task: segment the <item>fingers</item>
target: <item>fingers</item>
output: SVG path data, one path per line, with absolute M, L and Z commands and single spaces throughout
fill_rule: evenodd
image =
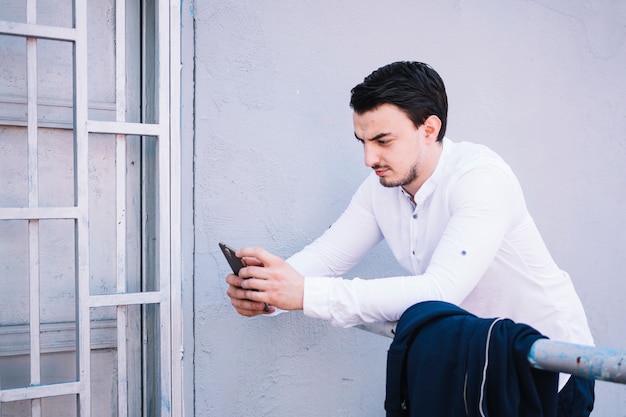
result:
M 263 266 L 269 266 L 274 263 L 278 261 L 282 261 L 282 258 L 272 254 L 266 250 L 262 248 L 254 247 L 247 247 L 237 250 L 237 256 L 247 258 L 253 258 L 259 261 Z
M 238 313 L 245 316 L 253 316 L 272 313 L 275 311 L 275 308 L 264 303 L 255 302 L 250 300 L 231 298 L 231 303 Z
M 241 285 L 246 281 L 236 275 L 232 274 L 227 276 L 226 280 L 229 286 L 226 292 L 231 299 L 231 303 L 238 313 L 247 316 L 256 316 L 256 315 L 273 313 L 276 309 L 264 302 L 254 300 L 254 298 L 258 298 L 261 294 L 254 290 L 241 288 Z
M 283 259 L 261 248 L 242 248 L 237 253 L 238 256 L 242 257 L 246 260 L 247 266 L 239 271 L 239 276 L 245 279 L 256 278 L 262 280 L 266 280 L 270 278 L 272 274 L 276 272 L 276 267 L 280 267 L 285 263 Z M 256 285 L 247 287 L 261 290 L 261 289 Z
M 244 258 L 243 258 L 247 266 L 263 266 L 263 263 L 259 260 L 255 258 L 246 257 Z
M 227 291 L 227 295 L 232 298 L 250 300 L 258 302 L 264 302 L 267 300 L 262 300 L 262 294 L 258 291 L 262 290 L 257 284 L 263 284 L 263 280 L 260 280 L 251 278 L 245 279 L 233 274 L 227 275 L 226 281 L 229 285 Z

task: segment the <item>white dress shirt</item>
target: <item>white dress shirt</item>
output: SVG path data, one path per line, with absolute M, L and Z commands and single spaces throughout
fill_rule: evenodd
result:
M 520 184 L 508 165 L 496 154 L 485 146 L 462 142 L 457 144 L 444 137 L 442 154 L 434 172 L 414 196 L 415 205 L 401 187 L 383 187 L 374 172 L 362 183 L 345 212 L 321 237 L 287 260 L 305 277 L 304 313 L 309 316 L 329 320 L 336 326 L 348 327 L 366 322 L 396 321 L 408 307 L 423 300 L 440 300 L 453 303 L 480 317 L 505 317 L 531 326 L 552 339 L 581 344 L 594 345 L 582 304 L 568 274 L 560 269 L 553 260 L 527 210 Z M 383 238 L 398 261 L 408 271 L 408 275 L 372 279 L 340 278 Z

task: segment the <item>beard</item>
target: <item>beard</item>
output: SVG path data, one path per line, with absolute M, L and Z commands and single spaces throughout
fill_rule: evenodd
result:
M 386 187 L 390 188 L 394 187 L 403 186 L 410 184 L 417 179 L 418 175 L 418 170 L 416 165 L 414 165 L 405 176 L 399 179 L 380 177 L 380 184 Z M 374 170 L 381 167 L 372 167 Z

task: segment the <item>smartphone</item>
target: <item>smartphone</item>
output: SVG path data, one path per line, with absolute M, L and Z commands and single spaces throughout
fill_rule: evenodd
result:
M 238 275 L 241 268 L 245 267 L 246 265 L 244 260 L 236 256 L 236 251 L 224 243 L 220 242 L 219 245 L 220 248 L 227 260 L 234 274 Z
M 236 256 L 236 251 L 224 243 L 220 242 L 219 246 L 222 252 L 226 258 L 234 274 L 238 275 L 240 270 L 246 265 L 244 260 Z M 268 303 L 263 303 L 265 304 L 264 311 L 269 313 L 269 307 Z

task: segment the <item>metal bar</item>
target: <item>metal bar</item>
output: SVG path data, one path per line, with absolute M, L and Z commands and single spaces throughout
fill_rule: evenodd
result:
M 139 248 L 142 237 L 140 232 L 141 214 L 142 214 L 139 193 L 142 185 L 140 181 L 141 160 L 140 149 L 140 137 L 128 134 L 125 138 L 126 160 L 125 172 L 126 202 L 125 228 L 126 232 L 125 242 L 126 246 L 126 272 L 125 293 L 129 292 L 133 293 L 141 291 L 141 279 L 140 265 L 143 260 Z M 126 85 L 123 97 L 125 104 L 124 121 L 139 121 L 141 109 L 140 102 L 141 97 L 140 90 L 140 48 L 141 36 L 139 12 L 145 2 L 131 1 L 126 0 L 124 7 L 124 20 L 122 24 L 126 26 L 123 38 L 116 42 L 124 42 L 125 54 L 124 81 Z M 142 360 L 141 351 L 143 344 L 141 333 L 141 305 L 126 306 L 126 325 L 125 329 L 126 369 L 127 374 L 126 395 L 130 400 L 126 406 L 126 412 L 129 417 L 142 417 L 141 394 L 142 389 L 141 366 Z M 121 18 L 117 17 L 115 21 L 119 22 Z M 111 120 L 99 117 L 100 120 Z
M 160 413 L 163 417 L 171 415 L 172 388 L 171 386 L 172 354 L 170 293 L 171 283 L 171 248 L 170 235 L 171 231 L 170 204 L 170 120 L 170 27 L 169 0 L 161 0 L 157 2 L 156 19 L 156 40 L 157 44 L 155 49 L 158 67 L 157 76 L 158 123 L 162 126 L 166 134 L 160 138 L 157 144 L 158 196 L 158 262 L 159 288 L 165 295 L 159 309 L 160 333 L 159 354 L 160 358 Z
M 626 350 L 622 350 L 581 345 L 545 339 L 539 339 L 532 345 L 528 355 L 529 364 L 534 368 L 565 373 L 589 379 L 594 379 L 617 383 L 626 384 Z M 372 333 L 390 338 L 394 338 L 396 323 L 367 323 L 355 327 Z
M 158 213 L 157 202 L 159 197 L 156 184 L 158 180 L 156 176 L 158 169 L 155 155 L 158 142 L 146 137 L 141 137 L 141 237 L 141 274 L 142 278 L 141 287 L 143 291 L 152 291 L 158 288 L 158 251 L 156 247 L 158 242 Z M 141 14 L 141 120 L 148 123 L 158 123 L 154 104 L 158 93 L 154 75 L 158 72 L 157 59 L 155 50 L 156 0 L 142 3 Z M 141 393 L 142 413 L 152 415 L 158 415 L 157 405 L 162 399 L 158 390 L 159 368 L 157 361 L 159 352 L 156 348 L 159 343 L 155 313 L 159 309 L 154 306 L 142 306 L 141 327 L 142 350 L 141 354 L 142 388 Z
M 116 285 L 118 293 L 126 293 L 126 184 L 126 139 L 124 135 L 118 134 L 116 138 L 116 199 L 117 221 L 116 239 L 117 265 L 116 271 L 117 279 Z M 115 21 L 115 55 L 116 71 L 115 82 L 116 122 L 125 122 L 126 102 L 126 6 L 125 0 L 116 0 L 115 7 L 116 12 Z M 117 373 L 118 417 L 128 417 L 128 377 L 126 332 L 127 328 L 127 305 L 117 305 L 116 310 L 117 326 Z
M 151 136 L 164 136 L 167 132 L 161 124 L 138 123 L 126 122 L 113 122 L 89 120 L 87 123 L 87 131 L 94 133 L 123 134 L 128 135 Z
M 128 378 L 127 355 L 126 341 L 127 313 L 127 306 L 117 306 L 116 309 L 117 353 L 117 391 L 118 397 L 117 401 L 118 407 L 118 417 L 124 417 L 128 416 Z
M 159 304 L 168 296 L 161 291 L 157 291 L 153 292 L 131 293 L 120 294 L 98 295 L 90 296 L 88 304 L 91 308 L 100 307 L 145 304 Z
M 4 21 L 0 21 L 0 34 L 7 35 L 45 39 L 65 41 L 74 41 L 76 38 L 76 30 L 72 28 L 66 28 L 50 26 L 38 25 L 26 23 Z
M 39 219 L 30 219 L 28 223 L 28 232 L 29 250 L 28 254 L 29 266 L 29 313 L 30 347 L 29 353 L 30 369 L 30 385 L 37 385 L 41 384 L 41 343 L 40 320 L 40 288 L 39 249 Z M 26 41 L 27 51 L 27 121 L 28 155 L 29 207 L 35 207 L 39 205 L 38 197 L 39 193 L 38 188 L 39 171 L 38 166 L 38 110 L 37 38 L 28 37 Z M 37 5 L 36 0 L 27 0 L 27 24 L 36 24 Z M 31 399 L 31 417 L 41 417 L 41 398 Z
M 76 221 L 75 254 L 76 266 L 75 270 L 77 341 L 76 357 L 77 363 L 77 379 L 80 384 L 80 390 L 77 402 L 77 415 L 84 417 L 91 416 L 91 387 L 90 310 L 89 297 L 90 267 L 89 210 L 89 134 L 86 127 L 88 118 L 88 71 L 87 2 L 79 0 L 74 0 L 73 4 L 74 12 L 74 24 L 76 32 L 76 38 L 74 44 L 73 74 L 74 78 L 74 142 L 75 205 L 79 210 L 79 215 Z
M 157 38 L 158 80 L 158 122 L 162 127 L 165 135 L 161 137 L 157 144 L 158 158 L 158 185 L 159 189 L 158 206 L 159 219 L 158 230 L 158 254 L 159 290 L 165 294 L 159 309 L 160 321 L 160 387 L 161 394 L 160 409 L 162 417 L 171 416 L 172 411 L 171 404 L 172 400 L 171 373 L 172 368 L 170 291 L 171 285 L 171 246 L 170 237 L 171 227 L 170 206 L 171 202 L 170 193 L 170 118 L 170 29 L 169 0 L 159 0 L 156 13 L 157 23 Z
M 76 207 L 25 207 L 7 208 L 5 207 L 0 209 L 0 220 L 30 220 L 53 219 L 78 219 L 82 212 Z
M 171 262 L 170 295 L 171 305 L 171 357 L 172 415 L 185 415 L 183 397 L 184 397 L 182 368 L 183 364 L 183 331 L 182 308 L 182 211 L 181 182 L 182 178 L 181 167 L 182 162 L 180 132 L 181 120 L 180 121 L 181 111 L 170 111 L 169 125 L 170 151 L 170 252 Z M 180 45 L 181 27 L 180 2 L 170 0 L 169 5 L 170 9 L 169 62 L 169 109 L 180 109 L 181 101 L 181 72 L 182 68 L 180 54 L 181 50 Z
M 396 322 L 387 322 L 383 323 L 367 323 L 360 325 L 355 326 L 355 327 L 365 331 L 389 338 L 394 338 L 395 332 Z
M 545 370 L 562 372 L 590 379 L 594 379 L 626 384 L 626 351 L 573 344 L 544 339 L 540 339 L 533 344 L 529 353 L 528 358 L 532 367 Z
M 57 396 L 77 394 L 79 393 L 81 384 L 78 382 L 70 382 L 68 383 L 49 384 L 4 390 L 0 390 L 0 402 L 8 402 L 30 400 L 41 398 Z
M 29 315 L 30 331 L 30 372 L 31 384 L 35 385 L 40 383 L 40 354 L 39 350 L 40 344 L 40 317 L 39 313 L 40 303 L 39 276 L 39 219 L 30 219 L 28 224 L 29 246 L 29 301 L 30 311 Z M 37 39 L 27 38 L 27 94 L 28 110 L 27 114 L 28 120 L 27 132 L 28 142 L 28 161 L 29 207 L 38 207 L 38 146 L 37 117 Z M 28 0 L 27 6 L 28 23 L 33 23 L 35 4 L 35 0 Z

